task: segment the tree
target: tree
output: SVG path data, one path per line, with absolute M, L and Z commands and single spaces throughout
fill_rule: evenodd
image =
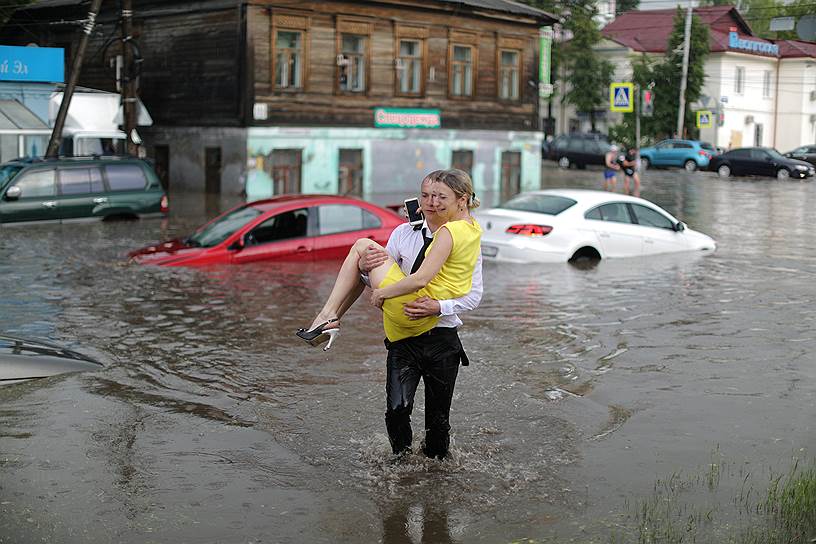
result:
M 616 16 L 629 11 L 636 10 L 639 6 L 641 0 L 617 0 L 615 7 L 615 12 Z
M 562 86 L 562 100 L 575 106 L 578 112 L 586 113 L 590 116 L 591 130 L 595 130 L 595 118 L 597 110 L 605 107 L 608 96 L 608 89 L 613 75 L 613 65 L 608 61 L 600 57 L 593 47 L 601 40 L 601 34 L 594 20 L 597 13 L 597 6 L 593 0 L 576 0 L 570 4 L 570 14 L 564 27 L 572 33 L 572 38 L 563 45 L 560 55 L 560 61 L 564 66 L 565 86 Z
M 679 90 L 681 86 L 685 16 L 685 11 L 678 7 L 674 20 L 673 30 L 668 42 L 666 56 L 658 61 L 651 60 L 644 55 L 633 60 L 633 79 L 643 90 L 653 84 L 654 100 L 654 113 L 652 117 L 641 119 L 641 133 L 647 139 L 660 139 L 673 136 L 676 130 L 677 114 L 679 107 Z M 695 114 L 690 105 L 700 98 L 705 78 L 705 61 L 709 51 L 708 38 L 708 30 L 694 15 L 692 19 L 687 84 L 685 96 L 686 104 L 684 119 L 687 134 L 695 132 Z M 623 142 L 634 142 L 634 113 L 624 115 L 624 121 L 610 132 Z

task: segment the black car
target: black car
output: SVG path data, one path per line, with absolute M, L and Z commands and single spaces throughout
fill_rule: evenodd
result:
M 722 177 L 746 175 L 771 176 L 781 179 L 786 179 L 790 178 L 803 179 L 814 175 L 814 166 L 806 162 L 785 157 L 773 148 L 752 147 L 735 149 L 712 158 L 709 164 L 709 170 L 715 171 Z
M 548 159 L 557 161 L 560 167 L 567 168 L 574 164 L 577 168 L 584 168 L 587 164 L 603 165 L 605 156 L 611 145 L 604 135 L 593 133 L 573 133 L 559 136 L 550 143 L 548 151 Z
M 785 157 L 808 162 L 816 167 L 816 145 L 805 145 L 797 148 L 789 152 L 784 154 Z

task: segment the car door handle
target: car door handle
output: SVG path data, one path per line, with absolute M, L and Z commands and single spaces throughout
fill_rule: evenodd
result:
M 43 206 L 47 208 L 54 208 L 57 206 L 57 202 L 55 201 L 46 201 L 42 203 Z
M 599 233 L 599 237 L 605 238 L 609 238 L 610 236 L 610 234 L 606 233 Z
M 296 249 L 296 253 L 306 253 L 310 250 L 305 246 L 300 246 Z
M 647 244 L 653 244 L 654 242 L 654 241 L 650 239 L 646 239 L 643 241 Z
M 108 202 L 108 198 L 106 197 L 98 197 L 93 199 L 93 203 L 98 204 L 106 203 Z

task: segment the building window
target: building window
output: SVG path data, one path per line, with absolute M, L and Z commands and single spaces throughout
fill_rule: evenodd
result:
M 451 61 L 450 59 L 451 70 L 450 83 L 451 81 L 450 95 L 460 97 L 473 97 L 474 53 L 474 47 L 465 45 L 452 45 L 451 50 Z
M 520 54 L 518 51 L 506 50 L 499 50 L 499 98 L 507 100 L 519 100 L 519 66 Z
M 276 149 L 271 152 L 270 157 L 271 160 L 264 164 L 268 164 L 268 168 L 267 172 L 273 180 L 273 194 L 300 193 L 301 181 L 302 149 Z
M 771 98 L 771 71 L 767 70 L 763 72 L 763 98 Z
M 338 58 L 339 84 L 340 90 L 346 92 L 364 92 L 366 88 L 366 66 L 367 36 L 348 34 L 342 34 L 341 39 L 341 51 Z
M 295 30 L 277 30 L 275 38 L 275 88 L 280 89 L 303 89 L 303 52 L 304 32 Z
M 744 90 L 745 68 L 741 66 L 737 66 L 736 69 L 734 89 L 734 93 L 741 94 L 745 91 Z
M 452 153 L 452 167 L 463 171 L 472 177 L 473 159 L 473 150 L 454 150 Z
M 401 39 L 399 42 L 399 55 L 396 61 L 398 89 L 399 94 L 408 95 L 421 95 L 422 52 L 423 40 L 413 40 Z
M 501 201 L 504 202 L 514 195 L 519 193 L 521 189 L 521 153 L 517 151 L 503 151 L 501 157 Z
M 339 194 L 344 195 L 349 195 L 358 197 L 362 197 L 363 173 L 362 149 L 339 149 L 339 171 L 338 175 L 339 181 Z

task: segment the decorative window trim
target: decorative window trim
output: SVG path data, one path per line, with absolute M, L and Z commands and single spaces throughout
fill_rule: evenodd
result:
M 394 35 L 394 96 L 414 98 L 424 97 L 426 92 L 426 83 L 428 68 L 428 46 L 427 41 L 429 34 L 429 29 L 426 27 L 411 25 L 395 24 Z M 419 84 L 419 91 L 416 93 L 405 93 L 400 91 L 400 81 L 398 75 L 398 64 L 400 57 L 400 44 L 401 40 L 420 41 L 421 61 Z
M 270 42 L 270 78 L 272 91 L 278 93 L 293 93 L 308 92 L 309 85 L 310 51 L 310 16 L 291 13 L 273 13 L 271 19 Z M 291 31 L 300 32 L 302 37 L 302 51 L 303 57 L 302 62 L 301 87 L 279 87 L 275 78 L 276 60 L 276 43 L 278 31 Z
M 447 72 L 448 77 L 447 94 L 449 99 L 456 100 L 474 100 L 476 95 L 476 89 L 478 78 L 478 69 L 479 35 L 475 33 L 455 30 L 450 30 L 448 41 L 448 61 Z M 465 47 L 471 48 L 471 93 L 468 95 L 457 95 L 453 93 L 454 73 L 454 46 Z
M 336 95 L 353 96 L 369 96 L 371 87 L 372 53 L 372 45 L 373 21 L 366 19 L 361 19 L 345 17 L 338 17 L 335 26 L 335 44 L 336 52 L 335 59 L 338 59 L 342 53 L 342 35 L 345 34 L 363 36 L 366 38 L 365 49 L 365 58 L 364 69 L 365 87 L 363 91 L 353 91 L 341 89 L 339 80 L 340 72 L 340 67 L 337 61 L 335 62 L 334 77 L 334 92 Z

